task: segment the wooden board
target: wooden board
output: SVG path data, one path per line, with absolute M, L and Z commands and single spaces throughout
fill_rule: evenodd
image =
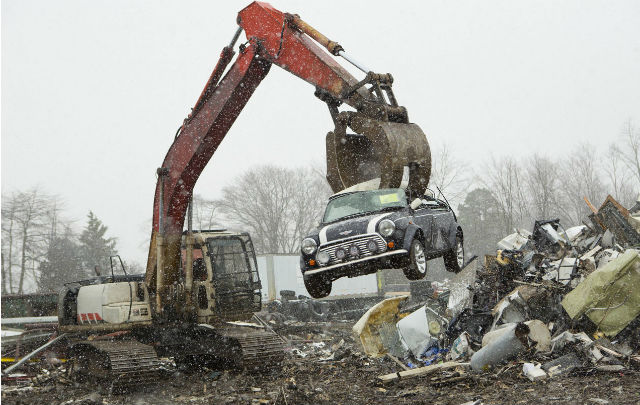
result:
M 377 377 L 383 382 L 387 382 L 403 378 L 410 378 L 429 374 L 439 370 L 442 370 L 459 366 L 468 366 L 469 363 L 456 362 L 453 361 L 449 362 L 441 363 L 413 369 L 384 375 Z

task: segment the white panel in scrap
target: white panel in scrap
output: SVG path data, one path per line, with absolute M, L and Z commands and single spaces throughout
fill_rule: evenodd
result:
M 300 255 L 273 255 L 275 286 L 277 299 L 280 299 L 280 290 L 290 290 L 295 291 L 297 297 L 299 295 L 310 296 L 304 285 L 303 277 L 300 268 Z M 329 298 L 347 295 L 362 294 L 372 294 L 377 293 L 377 279 L 375 274 L 351 278 L 343 277 L 333 282 L 332 292 Z M 267 255 L 261 255 L 257 257 L 259 275 L 262 283 L 262 300 L 268 300 Z
M 454 275 L 448 282 L 450 293 L 446 313 L 451 318 L 455 318 L 466 308 L 471 308 L 472 306 L 474 293 L 473 292 L 473 288 L 477 275 L 477 268 L 480 260 L 476 257 L 472 262 L 468 263 L 459 273 Z
M 417 310 L 397 322 L 396 325 L 402 343 L 415 357 L 420 358 L 423 352 L 438 340 L 431 336 L 429 329 L 429 322 L 424 305 Z
M 274 270 L 275 278 L 276 296 L 280 298 L 280 290 L 291 290 L 296 292 L 296 295 L 308 295 L 301 279 L 299 284 L 297 276 L 300 272 L 300 255 L 276 255 L 274 258 Z
M 377 282 L 376 273 L 352 278 L 343 277 L 333 282 L 332 291 L 330 297 L 343 295 L 364 294 L 372 294 L 377 293 Z
M 266 257 L 262 255 L 256 257 L 259 276 L 261 281 L 262 288 L 261 290 L 262 300 L 264 301 L 268 300 L 268 283 L 266 267 Z

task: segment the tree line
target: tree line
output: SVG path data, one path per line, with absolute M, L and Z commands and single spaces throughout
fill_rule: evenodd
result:
M 226 228 L 249 231 L 258 253 L 298 253 L 301 241 L 321 218 L 327 199 L 333 192 L 326 181 L 324 171 L 314 167 L 288 168 L 272 165 L 253 166 L 233 180 L 229 186 L 223 188 L 220 199 L 211 200 L 206 199 L 198 195 L 194 195 L 194 228 L 207 229 Z
M 598 207 L 609 194 L 626 207 L 631 207 L 640 195 L 640 129 L 634 126 L 632 122 L 627 120 L 619 137 L 614 137 L 608 148 L 600 151 L 586 141 L 572 150 L 546 153 L 535 153 L 523 159 L 507 155 L 490 158 L 480 167 L 459 176 L 462 180 L 451 188 L 454 194 L 462 188 L 470 191 L 464 192 L 457 210 L 466 235 L 466 251 L 481 255 L 495 251 L 495 243 L 518 228 L 531 229 L 535 220 L 559 218 L 565 228 L 581 224 L 591 212 L 586 200 Z
M 640 192 L 640 130 L 629 120 L 624 125 L 620 135 L 614 138 L 606 150 L 600 151 L 587 142 L 578 145 L 574 150 L 532 154 L 523 158 L 508 154 L 492 156 L 477 166 L 461 161 L 447 144 L 433 150 L 433 166 L 430 188 L 437 194 L 442 193 L 453 206 L 464 229 L 467 253 L 482 255 L 496 251 L 495 243 L 518 228 L 531 229 L 535 220 L 559 218 L 565 227 L 580 225 L 590 212 L 585 198 L 597 207 L 610 194 L 628 208 L 636 201 Z M 195 217 L 205 221 L 208 227 L 233 227 L 250 231 L 259 253 L 298 253 L 300 241 L 321 217 L 328 197 L 332 194 L 321 170 L 310 168 L 286 168 L 270 165 L 252 167 L 223 189 L 221 199 L 209 200 L 195 196 Z
M 607 150 L 599 151 L 587 142 L 568 152 L 537 153 L 521 158 L 507 154 L 489 157 L 480 166 L 461 161 L 447 144 L 433 151 L 433 169 L 429 187 L 437 194 L 442 193 L 455 209 L 465 232 L 465 246 L 468 255 L 494 253 L 498 241 L 518 228 L 531 229 L 535 220 L 559 218 L 565 227 L 579 225 L 590 212 L 584 198 L 597 206 L 610 194 L 626 207 L 631 207 L 640 192 L 640 130 L 628 121 L 619 137 L 615 138 Z M 22 293 L 28 290 L 52 291 L 64 282 L 86 278 L 109 269 L 108 257 L 117 253 L 116 238 L 107 236 L 107 227 L 90 211 L 84 229 L 79 233 L 74 232 L 69 221 L 61 219 L 63 205 L 58 197 L 34 189 L 2 197 L 2 293 Z M 253 166 L 232 180 L 216 200 L 195 195 L 193 201 L 193 229 L 216 229 L 225 228 L 247 231 L 251 234 L 257 253 L 276 253 L 297 254 L 302 240 L 321 218 L 327 200 L 332 192 L 325 178 L 324 170 L 313 167 L 286 168 L 275 165 Z
M 86 279 L 106 271 L 110 268 L 109 256 L 117 254 L 116 238 L 107 236 L 108 228 L 90 211 L 87 216 L 87 221 L 80 234 L 74 231 L 71 222 L 63 217 L 63 204 L 58 196 L 48 194 L 37 188 L 24 191 L 16 191 L 2 198 L 2 241 L 1 246 L 2 294 L 22 294 L 28 292 L 56 292 L 64 283 Z

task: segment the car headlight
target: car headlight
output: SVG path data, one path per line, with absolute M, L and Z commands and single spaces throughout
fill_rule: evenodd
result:
M 316 241 L 310 238 L 306 238 L 302 241 L 301 246 L 301 248 L 302 252 L 306 254 L 310 254 L 314 253 L 317 247 Z
M 374 240 L 370 240 L 367 244 L 367 247 L 368 249 L 372 254 L 377 252 L 378 248 L 378 246 Z
M 360 252 L 357 246 L 355 245 L 351 245 L 349 248 L 349 253 L 352 257 L 356 257 L 359 256 Z
M 322 251 L 318 253 L 316 257 L 320 265 L 324 265 L 328 263 L 330 260 L 330 256 L 327 252 L 323 251 Z
M 380 222 L 379 227 L 379 231 L 382 236 L 387 237 L 391 236 L 395 230 L 395 225 L 393 221 L 386 219 L 385 219 Z

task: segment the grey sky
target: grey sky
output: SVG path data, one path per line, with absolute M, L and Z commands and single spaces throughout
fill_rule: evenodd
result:
M 65 199 L 69 216 L 81 227 L 90 208 L 109 226 L 124 257 L 144 263 L 151 215 L 156 168 L 160 165 L 178 126 L 196 101 L 222 49 L 234 33 L 236 13 L 249 3 L 245 1 L 65 1 L 3 0 L 2 5 L 2 194 L 36 185 Z M 375 71 L 394 73 L 396 97 L 408 108 L 411 120 L 421 126 L 434 146 L 447 141 L 461 158 L 475 164 L 491 153 L 524 156 L 533 151 L 559 155 L 568 154 L 576 144 L 584 140 L 604 149 L 617 135 L 628 117 L 640 122 L 640 1 L 419 1 L 390 3 L 371 1 L 310 2 L 272 1 L 279 10 L 297 13 Z M 275 66 L 256 92 L 201 177 L 195 191 L 213 199 L 235 174 L 253 164 L 303 165 L 310 161 L 324 162 L 324 137 L 333 126 L 325 105 L 314 97 L 312 87 Z

